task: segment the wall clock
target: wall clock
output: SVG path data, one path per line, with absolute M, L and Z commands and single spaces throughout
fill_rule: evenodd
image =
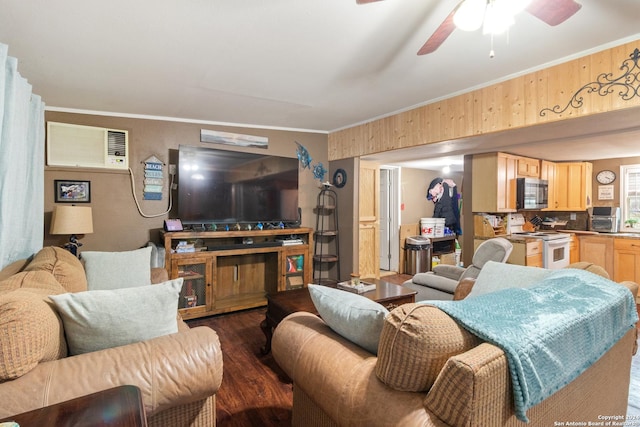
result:
M 336 170 L 333 176 L 333 185 L 337 187 L 337 188 L 341 188 L 345 186 L 347 181 L 347 175 L 345 170 L 340 168 Z
M 603 170 L 599 172 L 598 172 L 596 176 L 596 179 L 598 183 L 605 185 L 610 184 L 614 182 L 616 178 L 616 173 L 610 170 Z

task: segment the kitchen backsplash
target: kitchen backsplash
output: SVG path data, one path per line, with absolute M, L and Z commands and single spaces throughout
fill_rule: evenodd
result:
M 589 222 L 589 215 L 587 211 L 573 212 L 560 211 L 556 212 L 550 211 L 525 211 L 527 212 L 522 212 L 527 220 L 532 218 L 537 215 L 544 220 L 548 219 L 557 221 L 561 223 L 566 221 L 566 226 L 559 225 L 555 226 L 555 229 L 579 230 L 587 230 Z M 552 227 L 542 225 L 540 229 L 550 228 Z M 575 215 L 575 219 L 572 219 L 572 215 Z

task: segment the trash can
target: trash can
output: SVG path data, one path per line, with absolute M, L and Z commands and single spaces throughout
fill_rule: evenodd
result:
M 414 275 L 418 273 L 430 271 L 431 269 L 431 243 L 430 239 L 423 236 L 413 236 L 405 238 L 405 274 Z

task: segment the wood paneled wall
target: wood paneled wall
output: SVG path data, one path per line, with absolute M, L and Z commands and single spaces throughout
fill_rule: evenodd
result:
M 581 87 L 596 80 L 597 76 L 603 73 L 611 73 L 615 77 L 624 73 L 620 69 L 622 63 L 627 60 L 636 48 L 640 49 L 640 40 L 632 42 L 545 69 L 514 78 L 510 80 L 364 124 L 331 133 L 328 139 L 330 160 L 354 157 L 397 149 L 468 137 L 562 120 L 640 106 L 640 96 L 624 101 L 618 94 L 619 89 L 606 96 L 584 93 L 584 104 L 579 108 L 570 108 L 561 114 L 549 113 L 541 116 L 540 111 L 545 108 L 552 108 L 557 105 L 564 107 Z

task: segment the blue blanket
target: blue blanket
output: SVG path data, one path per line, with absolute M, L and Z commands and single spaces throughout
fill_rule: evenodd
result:
M 634 298 L 627 288 L 609 280 L 583 270 L 563 269 L 552 273 L 535 286 L 527 289 L 512 288 L 460 301 L 424 301 L 430 305 L 437 306 L 454 318 L 468 330 L 482 339 L 503 349 L 507 357 L 513 388 L 516 415 L 521 421 L 528 422 L 526 410 L 539 403 L 576 378 L 613 346 L 638 320 Z

